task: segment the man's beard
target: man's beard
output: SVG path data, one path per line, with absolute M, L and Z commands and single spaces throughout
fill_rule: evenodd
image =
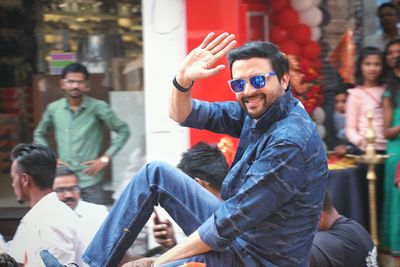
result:
M 77 203 L 77 199 L 75 198 L 70 198 L 72 197 L 64 199 L 63 198 L 63 202 L 67 205 L 68 205 L 68 206 L 72 204 L 76 204 Z
M 73 89 L 72 91 L 71 89 L 69 96 L 74 99 L 78 99 L 82 97 L 83 93 L 81 90 L 77 89 Z M 73 92 L 79 92 L 79 93 L 78 95 L 70 94 Z

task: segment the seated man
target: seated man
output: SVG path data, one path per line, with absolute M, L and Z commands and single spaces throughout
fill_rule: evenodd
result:
M 240 138 L 239 144 L 232 167 L 224 180 L 221 190 L 223 202 L 175 167 L 161 162 L 153 162 L 145 165 L 132 180 L 115 204 L 83 256 L 84 261 L 92 266 L 117 266 L 150 216 L 155 205 L 160 204 L 189 236 L 155 260 L 141 261 L 147 266 L 178 266 L 188 262 L 202 262 L 209 266 L 230 267 L 241 266 L 306 266 L 320 216 L 328 171 L 325 150 L 315 124 L 290 90 L 287 58 L 271 43 L 259 41 L 251 42 L 232 50 L 236 43 L 234 35 L 224 33 L 214 38 L 214 33 L 210 33 L 184 60 L 173 82 L 173 88 L 170 100 L 170 117 L 185 126 L 208 130 Z M 228 58 L 232 79 L 229 84 L 238 101 L 209 102 L 192 99 L 190 90 L 195 81 L 215 75 L 223 69 L 223 65 L 213 65 L 231 50 Z M 138 262 L 126 266 L 137 266 Z
M 59 201 L 56 195 L 53 191 L 53 185 L 56 168 L 56 156 L 49 148 L 38 144 L 33 143 L 29 144 L 21 144 L 12 149 L 11 156 L 12 163 L 11 168 L 12 185 L 17 198 L 18 202 L 22 203 L 27 200 L 31 208 L 29 212 L 23 217 L 14 237 L 7 251 L 18 262 L 25 265 L 34 267 L 43 266 L 43 263 L 39 254 L 41 250 L 46 249 L 63 262 L 68 263 L 74 262 L 81 266 L 85 266 L 81 259 L 85 245 L 85 243 L 81 233 L 78 219 L 75 213 L 67 206 L 63 202 Z
M 56 169 L 56 177 L 54 181 L 53 188 L 56 193 L 58 198 L 72 209 L 79 218 L 79 223 L 88 245 L 95 234 L 100 227 L 104 220 L 108 216 L 108 211 L 106 206 L 87 202 L 81 199 L 80 193 L 79 180 L 75 173 L 67 167 L 63 166 Z
M 314 239 L 311 251 L 310 262 L 311 267 L 337 267 L 342 266 L 346 267 L 365 266 L 378 266 L 377 261 L 377 250 L 373 243 L 369 234 L 360 224 L 353 220 L 340 215 L 332 204 L 329 194 L 327 192 L 324 198 L 323 211 L 321 212 L 319 230 Z
M 218 148 L 202 142 L 194 146 L 184 153 L 177 167 L 218 198 L 221 199 L 220 192 L 223 180 L 228 172 L 229 168 L 225 158 L 221 151 Z M 172 223 L 167 219 L 162 219 L 154 217 L 153 233 L 155 238 L 155 241 L 166 248 L 171 248 L 177 244 Z

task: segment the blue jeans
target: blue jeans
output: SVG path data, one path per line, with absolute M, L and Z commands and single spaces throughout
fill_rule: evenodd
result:
M 84 253 L 83 260 L 91 266 L 104 267 L 108 266 L 113 267 L 119 264 L 125 252 L 131 245 L 151 215 L 155 205 L 160 204 L 180 226 L 186 235 L 190 235 L 206 220 L 211 216 L 221 203 L 219 199 L 198 184 L 188 176 L 174 167 L 162 162 L 154 162 L 145 165 L 132 180 L 114 205 L 105 221 Z M 210 252 L 163 265 L 164 266 L 177 266 L 181 263 L 193 261 L 206 262 L 208 266 L 242 266 L 240 259 L 229 247 L 221 252 Z

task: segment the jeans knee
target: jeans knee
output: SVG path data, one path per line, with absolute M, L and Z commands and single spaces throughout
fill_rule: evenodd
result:
M 169 175 L 170 174 L 177 170 L 175 167 L 165 162 L 161 161 L 155 161 L 148 163 L 145 165 L 145 169 L 147 173 L 147 177 L 150 181 L 148 182 L 152 183 L 151 181 L 155 182 L 156 181 L 161 181 L 158 179 L 168 179 Z

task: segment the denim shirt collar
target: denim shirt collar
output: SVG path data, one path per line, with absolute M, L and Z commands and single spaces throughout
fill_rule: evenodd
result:
M 289 86 L 284 95 L 283 95 L 276 100 L 268 110 L 264 113 L 260 119 L 256 120 L 251 124 L 250 128 L 255 128 L 258 130 L 265 131 L 269 129 L 274 123 L 282 118 L 286 117 L 293 106 L 297 104 L 297 100 L 293 97 L 290 86 Z

